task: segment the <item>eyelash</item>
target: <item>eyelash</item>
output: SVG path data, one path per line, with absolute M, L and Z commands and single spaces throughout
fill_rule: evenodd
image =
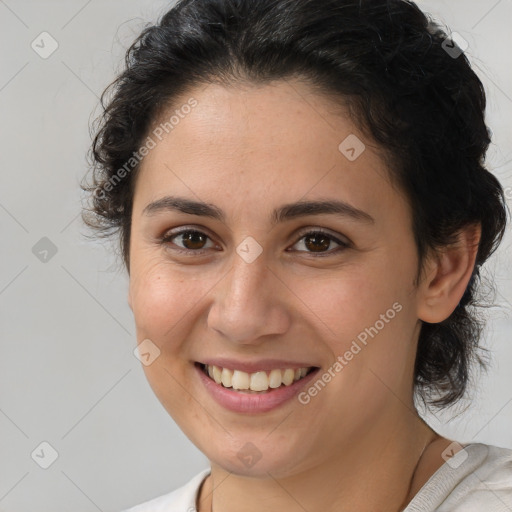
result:
M 305 251 L 301 250 L 296 252 L 314 255 L 314 257 L 324 257 L 336 254 L 348 248 L 350 244 L 339 239 L 321 228 L 318 228 L 301 233 L 300 236 L 293 245 L 295 245 L 300 241 L 308 236 L 320 234 L 326 236 L 329 240 L 334 242 L 340 246 L 332 250 L 317 253 L 310 251 Z M 167 232 L 159 239 L 161 244 L 170 246 L 171 240 L 180 235 L 191 233 L 203 235 L 210 239 L 212 238 L 205 233 L 196 229 L 186 228 L 176 232 Z M 202 249 L 196 250 L 184 249 L 177 246 L 173 247 L 167 247 L 171 250 L 183 254 L 188 254 L 201 255 L 209 249 Z

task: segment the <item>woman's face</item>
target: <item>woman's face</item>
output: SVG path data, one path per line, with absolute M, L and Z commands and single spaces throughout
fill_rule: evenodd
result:
M 320 464 L 356 446 L 360 439 L 379 429 L 382 437 L 410 411 L 415 345 L 419 330 L 417 293 L 413 285 L 417 264 L 410 210 L 402 194 L 390 185 L 382 158 L 348 118 L 336 113 L 327 100 L 314 94 L 305 84 L 285 81 L 259 87 L 229 88 L 213 85 L 192 89 L 163 121 L 177 115 L 165 130 L 155 125 L 150 135 L 154 143 L 142 163 L 135 190 L 131 236 L 129 302 L 135 317 L 138 344 L 143 342 L 146 375 L 159 400 L 188 437 L 214 463 L 237 474 L 283 476 Z M 258 393 L 224 390 L 203 373 L 196 363 L 215 362 L 229 369 L 248 371 L 309 367 L 320 369 L 291 385 Z M 298 208 L 289 205 L 310 202 L 341 202 L 336 211 L 324 207 Z M 208 204 L 206 209 L 179 208 L 177 199 Z M 247 375 L 238 372 L 236 381 L 243 384 Z M 176 200 L 160 201 L 170 195 Z

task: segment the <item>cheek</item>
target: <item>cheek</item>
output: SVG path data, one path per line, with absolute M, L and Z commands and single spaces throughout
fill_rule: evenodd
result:
M 189 316 L 194 316 L 212 285 L 207 277 L 203 276 L 200 280 L 173 270 L 166 264 L 159 263 L 154 265 L 148 265 L 144 271 L 133 276 L 130 285 L 130 291 L 134 316 L 138 331 L 156 342 L 163 342 L 174 336 L 173 331 Z
M 414 345 L 412 341 L 415 319 L 408 288 L 406 284 L 408 273 L 404 265 L 400 268 L 392 267 L 383 254 L 383 258 L 374 258 L 376 265 L 364 265 L 347 268 L 337 276 L 330 275 L 320 279 L 306 279 L 297 282 L 294 291 L 307 307 L 308 322 L 315 324 L 334 361 L 341 355 L 343 368 L 338 367 L 337 374 L 343 373 L 344 377 L 337 382 L 344 381 L 344 385 L 359 386 L 359 393 L 373 384 L 380 385 L 371 371 L 380 376 L 391 385 L 398 384 L 395 377 L 400 380 L 412 364 Z
M 332 339 L 333 347 L 342 350 L 348 341 L 366 328 L 379 320 L 380 315 L 391 309 L 389 316 L 393 316 L 396 311 L 392 309 L 393 304 L 400 299 L 400 284 L 393 281 L 389 273 L 383 273 L 381 269 L 373 269 L 367 265 L 354 266 L 345 269 L 337 275 L 333 273 L 313 279 L 309 277 L 296 281 L 291 287 L 295 294 L 307 307 L 309 321 L 313 322 L 328 339 Z M 378 277 L 383 275 L 387 277 Z
M 194 400 L 191 394 L 184 390 L 182 382 L 189 380 L 193 367 L 189 362 L 185 342 L 200 313 L 201 305 L 213 283 L 204 277 L 200 280 L 190 276 L 185 276 L 160 260 L 154 261 L 146 260 L 145 264 L 135 265 L 130 281 L 130 290 L 138 342 L 149 338 L 159 349 L 160 353 L 150 365 L 143 365 L 144 373 L 155 394 L 168 412 L 180 423 L 186 419 L 194 409 Z

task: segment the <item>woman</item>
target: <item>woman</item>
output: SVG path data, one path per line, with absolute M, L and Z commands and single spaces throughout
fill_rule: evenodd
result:
M 484 364 L 479 351 L 480 324 L 474 309 L 480 268 L 498 245 L 506 229 L 506 209 L 501 184 L 482 164 L 490 139 L 484 120 L 485 98 L 481 84 L 458 45 L 412 3 L 401 0 L 181 0 L 155 26 L 147 27 L 127 53 L 127 68 L 115 81 L 93 145 L 94 181 L 87 188 L 93 203 L 87 222 L 107 235 L 117 231 L 130 282 L 128 300 L 135 318 L 140 359 L 155 394 L 189 439 L 208 457 L 211 466 L 178 490 L 129 510 L 134 511 L 399 511 L 512 510 L 512 451 L 479 443 L 460 443 L 441 437 L 418 416 L 417 401 L 442 409 L 463 397 L 472 365 Z

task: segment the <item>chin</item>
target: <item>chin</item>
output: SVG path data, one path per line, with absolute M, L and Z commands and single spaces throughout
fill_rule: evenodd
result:
M 210 446 L 205 450 L 201 449 L 212 463 L 233 474 L 246 477 L 267 479 L 270 475 L 277 478 L 283 478 L 297 471 L 300 463 L 295 457 L 292 461 L 291 455 L 300 453 L 300 449 L 282 444 L 278 447 L 264 438 L 269 434 L 265 433 L 260 440 L 255 438 L 251 441 L 245 435 L 243 440 L 230 437 L 231 447 L 225 443 L 221 443 L 214 449 Z

